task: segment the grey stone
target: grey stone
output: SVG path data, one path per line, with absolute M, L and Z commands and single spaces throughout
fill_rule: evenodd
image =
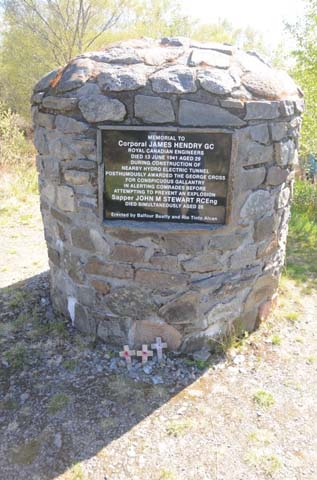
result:
M 274 199 L 268 191 L 263 190 L 259 190 L 250 194 L 246 200 L 241 210 L 241 218 L 247 218 L 259 217 L 271 211 L 273 207 Z
M 286 137 L 287 137 L 288 131 L 288 126 L 287 122 L 280 122 L 276 123 L 272 123 L 270 127 L 271 129 L 272 140 L 275 141 L 280 141 Z
M 151 81 L 153 90 L 158 93 L 188 93 L 195 92 L 197 89 L 193 69 L 183 66 L 173 66 L 160 70 L 149 77 Z
M 190 43 L 190 41 L 187 37 L 183 37 L 179 36 L 180 37 L 163 37 L 161 40 L 161 45 L 166 45 L 175 47 L 179 47 L 183 46 L 188 47 Z
M 197 78 L 202 88 L 207 91 L 214 94 L 219 95 L 225 95 L 231 93 L 232 90 L 237 84 L 228 71 L 219 70 L 215 69 L 205 69 L 203 70 L 198 70 L 197 74 Z
M 161 320 L 154 318 L 146 320 L 135 321 L 129 332 L 129 337 L 134 347 L 138 347 L 144 344 L 150 344 L 157 337 L 162 337 L 167 344 L 169 350 L 176 351 L 179 347 L 181 343 L 182 337 L 175 327 L 171 325 L 167 324 Z
M 103 50 L 105 51 L 93 52 L 89 53 L 89 58 L 94 61 L 99 62 L 114 64 L 131 65 L 143 62 L 140 56 L 140 50 L 135 49 L 134 47 L 124 46 L 117 46 Z
M 258 168 L 254 168 L 245 170 L 245 169 L 242 171 L 240 181 L 240 185 L 241 191 L 245 191 L 252 190 L 257 187 L 263 183 L 266 175 L 266 171 L 265 167 L 260 167 Z
M 192 53 L 188 62 L 190 66 L 194 66 L 207 65 L 212 67 L 223 68 L 229 68 L 231 59 L 230 56 L 217 51 L 200 49 L 193 49 Z
M 42 104 L 44 108 L 49 109 L 47 110 L 64 111 L 73 111 L 76 107 L 78 102 L 77 98 L 47 96 L 48 97 L 44 97 Z
M 86 157 L 89 159 L 95 159 L 95 148 L 96 150 L 95 142 L 92 140 L 74 136 L 65 137 L 64 135 L 60 137 L 54 138 L 48 143 L 49 151 L 51 155 L 64 160 L 78 159 Z
M 206 348 L 202 348 L 200 351 L 194 352 L 193 357 L 193 359 L 197 361 L 200 361 L 207 362 L 211 355 L 210 351 Z
M 278 284 L 278 277 L 272 274 L 268 274 L 260 277 L 257 279 L 251 292 L 246 300 L 245 309 L 246 312 L 253 310 L 255 306 L 261 303 L 266 300 L 272 296 Z
M 46 132 L 44 128 L 40 127 L 36 127 L 34 132 L 34 136 L 33 141 L 35 146 L 37 150 L 40 154 L 45 155 L 49 154 L 49 150 L 47 140 L 45 133 Z
M 283 208 L 284 208 L 288 205 L 290 198 L 290 196 L 291 192 L 289 187 L 285 188 L 280 192 L 280 193 L 278 197 L 277 206 L 278 209 Z
M 242 309 L 242 304 L 241 293 L 240 296 L 236 298 L 230 300 L 224 303 L 219 303 L 210 310 L 207 315 L 207 320 L 209 327 L 205 332 L 208 337 L 213 336 L 215 337 L 220 334 L 225 332 L 226 324 L 231 323 L 240 316 Z
M 178 325 L 195 324 L 199 316 L 199 303 L 200 295 L 194 292 L 190 292 L 183 295 L 163 306 L 159 311 L 160 315 L 164 318 L 166 322 L 172 325 Z
M 230 258 L 230 267 L 233 269 L 239 269 L 243 268 L 248 267 L 256 260 L 257 247 L 258 246 L 249 244 L 241 247 L 236 250 Z
M 75 211 L 76 207 L 75 201 L 74 192 L 72 188 L 67 186 L 60 186 L 58 187 L 57 188 L 57 206 L 62 210 L 67 211 L 71 211 L 71 212 Z
M 280 102 L 280 111 L 283 117 L 284 116 L 290 116 L 294 114 L 295 109 L 294 102 L 291 100 L 285 100 Z
M 67 134 L 72 133 L 82 133 L 86 131 L 90 127 L 86 123 L 77 121 L 70 117 L 62 116 L 64 115 L 57 115 L 55 124 L 57 129 Z
M 71 184 L 74 185 L 81 185 L 89 183 L 90 175 L 88 172 L 84 172 L 75 170 L 66 170 L 64 173 L 64 177 L 66 182 Z
M 296 151 L 294 142 L 291 140 L 289 140 L 285 142 L 275 143 L 274 146 L 275 156 L 275 160 L 278 165 L 282 167 L 284 167 L 288 165 L 293 165 L 296 157 L 295 155 Z
M 259 125 L 251 126 L 249 129 L 250 138 L 256 142 L 260 143 L 265 145 L 270 143 L 270 139 L 268 127 L 266 124 L 261 124 Z
M 246 235 L 247 234 L 235 232 L 231 234 L 227 233 L 226 235 L 216 236 L 212 236 L 209 242 L 209 248 L 213 249 L 228 250 L 234 249 L 239 247 L 244 241 L 246 239 Z
M 50 181 L 55 181 L 59 179 L 59 159 L 55 157 L 47 155 L 40 155 L 39 157 L 38 155 L 38 160 L 41 164 L 41 168 L 43 169 L 43 173 L 45 177 L 46 178 L 52 180 Z
M 226 126 L 239 127 L 245 125 L 245 122 L 238 117 L 219 107 L 211 105 L 194 102 L 186 100 L 181 100 L 180 102 L 179 121 L 181 125 L 196 126 Z
M 31 103 L 37 105 L 41 104 L 45 94 L 45 92 L 40 92 L 33 94 L 31 98 Z
M 213 50 L 219 52 L 224 53 L 228 55 L 232 55 L 236 51 L 236 47 L 229 45 L 217 42 L 202 42 L 190 40 L 190 42 L 189 46 L 196 49 L 209 50 Z
M 161 123 L 174 122 L 175 116 L 171 101 L 167 99 L 155 97 L 154 96 L 136 95 L 135 100 L 135 115 L 143 120 L 143 121 L 151 123 Z
M 53 70 L 44 76 L 40 81 L 36 83 L 33 90 L 36 94 L 38 92 L 43 92 L 47 91 L 50 87 L 50 83 L 54 80 L 57 75 L 59 71 L 59 68 Z
M 296 112 L 300 114 L 304 112 L 305 108 L 305 103 L 303 98 L 297 98 L 294 103 L 295 105 Z
M 134 67 L 125 67 L 113 66 L 102 72 L 97 78 L 98 84 L 103 91 L 124 91 L 135 90 L 141 87 L 146 85 L 147 81 L 147 76 L 152 71 L 141 65 L 139 67 L 138 65 Z
M 243 109 L 244 107 L 244 102 L 243 102 L 240 100 L 227 99 L 225 100 L 221 100 L 220 103 L 222 107 L 230 109 Z
M 258 71 L 254 71 L 246 73 L 243 77 L 242 80 L 243 85 L 253 94 L 264 99 L 266 98 L 271 99 L 278 99 L 281 97 L 282 93 L 281 85 L 279 79 L 271 68 L 262 68 L 260 72 Z
M 34 124 L 41 127 L 49 129 L 53 129 L 54 127 L 55 120 L 55 116 L 51 114 L 47 114 L 39 112 L 40 111 L 36 108 L 37 109 L 32 109 L 32 119 Z
M 101 91 L 98 85 L 94 83 L 90 83 L 88 82 L 81 87 L 75 92 L 72 94 L 79 98 L 81 98 L 93 95 L 97 95 L 101 94 Z
M 50 184 L 48 184 L 41 190 L 41 194 L 45 196 L 49 201 L 52 204 L 54 204 L 56 196 L 56 190 L 54 185 Z
M 280 169 L 282 168 L 275 166 L 273 166 L 269 168 L 266 182 L 268 185 L 272 185 L 275 186 L 285 182 L 289 174 L 289 171 L 285 169 Z
M 94 67 L 95 67 L 94 62 L 87 58 L 77 58 L 70 62 L 63 71 L 62 75 L 55 88 L 58 93 L 61 93 L 73 90 L 80 87 L 93 75 Z
M 101 95 L 93 95 L 81 99 L 79 103 L 79 107 L 86 121 L 93 123 L 101 122 L 106 121 L 121 121 L 125 119 L 126 113 L 126 109 L 123 103 L 116 99 L 112 99 Z
M 218 254 L 208 253 L 210 254 L 197 255 L 193 258 L 189 260 L 182 262 L 183 269 L 187 272 L 197 272 L 202 273 L 215 271 L 224 269 L 224 261 Z
M 264 101 L 251 101 L 246 103 L 246 112 L 245 120 L 268 119 L 273 119 L 278 118 L 280 114 L 279 111 L 279 102 L 273 101 L 274 102 Z
M 238 147 L 239 155 L 239 159 L 244 166 L 249 166 L 268 163 L 272 161 L 273 153 L 273 146 L 271 145 L 266 146 L 253 142 L 247 142 L 243 143 L 240 143 Z
M 270 215 L 272 216 L 266 216 L 262 218 L 255 223 L 254 236 L 255 243 L 256 242 L 260 242 L 269 238 L 271 238 L 277 227 L 277 221 L 275 217 L 276 216 Z

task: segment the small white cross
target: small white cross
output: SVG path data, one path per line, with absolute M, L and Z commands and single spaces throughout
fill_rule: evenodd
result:
M 162 341 L 160 337 L 156 337 L 156 343 L 152 344 L 151 343 L 151 348 L 157 350 L 157 355 L 159 363 L 162 359 L 163 355 L 163 348 L 167 348 L 167 343 L 162 343 Z
M 124 350 L 119 353 L 120 357 L 125 359 L 127 364 L 127 367 L 130 368 L 131 364 L 131 358 L 134 354 L 135 356 L 135 350 L 130 350 L 128 345 L 124 345 L 123 349 Z
M 148 361 L 148 357 L 149 357 L 153 356 L 153 352 L 149 350 L 147 345 L 142 345 L 142 349 L 141 351 L 137 351 L 137 356 L 140 356 L 142 359 L 142 364 L 146 363 Z

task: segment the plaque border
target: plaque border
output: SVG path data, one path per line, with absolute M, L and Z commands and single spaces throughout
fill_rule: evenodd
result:
M 138 126 L 120 125 L 102 125 L 97 127 L 97 153 L 98 175 L 98 215 L 102 225 L 113 228 L 147 229 L 157 229 L 161 230 L 166 226 L 170 230 L 202 230 L 206 230 L 219 229 L 227 226 L 230 222 L 232 217 L 233 199 L 233 194 L 234 168 L 236 161 L 238 149 L 238 142 L 235 130 L 227 128 L 189 127 L 153 125 L 145 126 Z M 161 131 L 185 133 L 222 133 L 231 134 L 232 137 L 230 162 L 228 176 L 227 204 L 226 209 L 225 223 L 221 224 L 208 224 L 196 222 L 186 223 L 145 221 L 147 222 L 120 219 L 115 221 L 104 218 L 104 193 L 105 181 L 104 177 L 105 169 L 102 152 L 102 134 L 104 130 L 108 130 Z

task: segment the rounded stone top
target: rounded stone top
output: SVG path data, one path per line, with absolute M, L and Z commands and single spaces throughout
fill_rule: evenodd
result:
M 75 58 L 65 66 L 57 69 L 44 76 L 34 87 L 34 93 L 47 92 L 52 96 L 77 90 L 76 96 L 82 97 L 101 94 L 126 92 L 148 87 L 156 94 L 191 94 L 202 90 L 224 99 L 241 101 L 280 100 L 302 97 L 302 93 L 292 79 L 283 71 L 274 69 L 260 56 L 254 52 L 245 52 L 234 46 L 217 43 L 203 43 L 180 37 L 170 38 L 158 40 L 146 38 L 121 42 L 109 45 L 104 50 L 82 54 Z

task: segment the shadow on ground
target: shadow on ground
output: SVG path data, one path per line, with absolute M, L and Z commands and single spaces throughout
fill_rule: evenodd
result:
M 78 480 L 84 477 L 76 473 L 76 463 L 94 456 L 110 442 L 118 438 L 197 379 L 207 365 L 202 362 L 195 362 L 181 357 L 169 356 L 161 366 L 153 362 L 145 372 L 137 363 L 129 374 L 115 351 L 108 346 L 99 343 L 76 332 L 62 319 L 55 316 L 50 305 L 48 276 L 46 272 L 22 282 L 0 290 L 0 428 L 1 435 L 0 450 L 0 478 L 7 480 L 19 479 L 48 480 L 55 478 L 72 467 L 72 472 L 64 478 Z M 101 474 L 93 476 L 94 480 L 107 478 Z M 213 359 L 212 364 L 221 360 L 220 356 Z

